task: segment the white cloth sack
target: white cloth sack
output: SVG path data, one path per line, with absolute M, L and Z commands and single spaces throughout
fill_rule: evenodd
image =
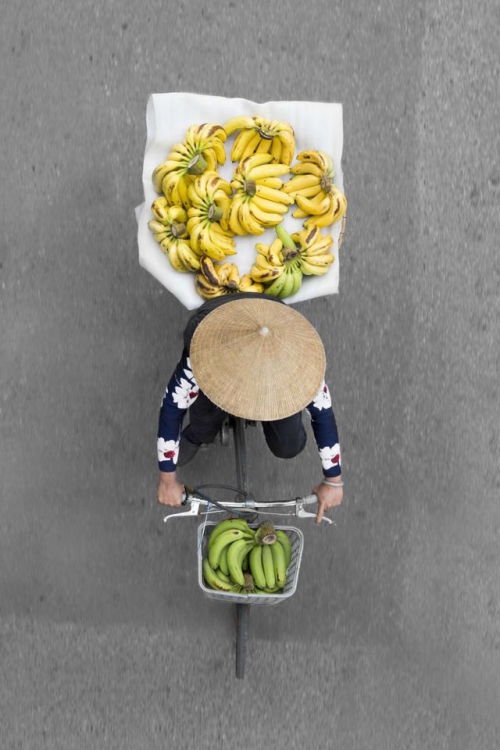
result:
M 189 125 L 207 122 L 222 125 L 233 117 L 243 115 L 260 115 L 271 120 L 282 120 L 290 123 L 294 128 L 296 139 L 296 154 L 305 149 L 323 150 L 334 158 L 335 184 L 344 192 L 341 164 L 343 138 L 342 105 L 337 103 L 298 101 L 282 101 L 259 103 L 244 99 L 176 92 L 151 95 L 148 101 L 146 118 L 147 136 L 143 167 L 144 203 L 135 209 L 138 229 L 139 263 L 162 284 L 173 293 L 187 309 L 198 308 L 204 301 L 195 289 L 193 273 L 181 273 L 173 269 L 148 227 L 148 221 L 152 218 L 150 206 L 157 197 L 152 181 L 152 170 L 164 160 L 174 144 L 182 140 Z M 331 250 L 335 259 L 324 276 L 304 276 L 302 285 L 297 293 L 284 301 L 292 303 L 338 292 L 339 276 L 338 244 L 342 221 L 321 231 L 331 233 L 334 240 Z M 276 237 L 273 227 L 258 236 L 235 236 L 237 254 L 226 258 L 236 263 L 242 276 L 250 270 L 256 256 L 255 243 L 260 242 L 268 244 Z M 236 133 L 225 141 L 226 163 L 217 169 L 223 178 L 230 182 L 235 165 L 230 161 L 230 153 Z M 284 219 L 284 226 L 290 233 L 303 229 L 303 220 L 292 218 L 293 206 Z

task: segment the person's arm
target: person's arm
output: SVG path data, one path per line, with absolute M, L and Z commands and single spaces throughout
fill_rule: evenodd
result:
M 313 401 L 306 407 L 311 417 L 311 424 L 316 441 L 323 470 L 324 479 L 330 483 L 339 484 L 339 487 L 330 486 L 330 484 L 319 484 L 313 488 L 313 492 L 318 495 L 318 511 L 316 521 L 320 522 L 325 510 L 338 505 L 342 502 L 343 496 L 341 466 L 341 456 L 338 432 L 329 389 L 325 381 L 323 381 Z
M 158 463 L 160 474 L 160 480 L 158 490 L 158 501 L 163 504 L 172 505 L 180 505 L 183 487 L 176 479 L 176 467 L 179 449 L 181 427 L 187 410 L 196 399 L 199 393 L 199 389 L 191 369 L 190 362 L 186 349 L 184 349 L 181 357 L 169 381 L 163 397 L 159 417 L 157 440 Z

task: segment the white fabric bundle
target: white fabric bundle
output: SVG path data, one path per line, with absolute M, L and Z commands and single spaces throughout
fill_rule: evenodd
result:
M 157 196 L 152 183 L 152 170 L 164 160 L 174 144 L 182 140 L 189 125 L 206 123 L 223 124 L 233 117 L 243 115 L 259 115 L 271 120 L 284 120 L 293 126 L 296 138 L 296 152 L 312 149 L 325 151 L 333 158 L 335 173 L 335 184 L 344 192 L 341 163 L 343 140 L 342 104 L 300 101 L 282 101 L 258 103 L 243 99 L 175 92 L 150 95 L 147 107 L 147 138 L 143 167 L 144 203 L 136 208 L 138 227 L 139 263 L 168 289 L 190 310 L 200 306 L 204 301 L 195 289 L 194 282 L 195 274 L 175 271 L 148 228 L 148 222 L 151 218 L 151 205 Z M 305 276 L 298 292 L 284 301 L 293 303 L 338 292 L 339 276 L 338 242 L 341 229 L 341 221 L 320 231 L 331 233 L 334 240 L 331 250 L 335 259 L 324 276 Z M 237 263 L 241 276 L 250 270 L 256 255 L 255 246 L 256 242 L 269 243 L 276 237 L 272 227 L 259 236 L 235 236 L 237 255 L 228 256 L 227 261 Z M 230 182 L 235 165 L 229 159 L 235 133 L 225 143 L 227 161 L 217 169 L 223 178 Z M 290 233 L 303 229 L 303 220 L 292 218 L 293 207 L 284 219 L 284 226 Z

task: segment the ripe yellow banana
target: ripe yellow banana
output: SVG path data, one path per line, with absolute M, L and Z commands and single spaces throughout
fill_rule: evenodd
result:
M 178 252 L 180 258 L 186 269 L 186 270 L 194 272 L 198 271 L 200 268 L 200 259 L 197 255 L 187 243 L 179 243 Z
M 310 151 L 303 151 L 297 154 L 297 160 L 303 162 L 311 162 L 317 165 L 325 172 L 333 172 L 333 166 L 332 161 L 328 155 L 325 152 L 309 150 Z
M 243 159 L 253 155 L 260 141 L 260 137 L 258 133 L 254 132 L 253 136 L 248 142 L 246 146 L 243 150 L 241 157 Z
M 189 270 L 184 264 L 184 262 L 179 251 L 178 243 L 172 243 L 168 248 L 167 254 L 171 264 L 174 269 L 180 272 L 186 272 Z
M 237 136 L 236 136 L 231 153 L 231 161 L 239 161 L 242 155 L 246 149 L 251 139 L 254 135 L 254 131 L 251 129 L 242 130 Z
M 254 281 L 249 274 L 246 274 L 240 278 L 239 291 L 244 292 L 248 291 L 258 293 L 262 293 L 264 290 L 264 286 L 259 283 Z
M 249 203 L 249 209 L 251 214 L 257 221 L 264 226 L 274 226 L 282 222 L 283 216 L 281 212 L 277 213 L 270 213 L 266 211 L 261 209 L 256 202 L 254 198 Z
M 236 173 L 243 174 L 248 174 L 248 171 L 254 167 L 259 166 L 270 163 L 270 158 L 268 154 L 257 153 L 247 157 L 242 160 L 236 169 Z
M 233 234 L 239 235 L 243 235 L 247 234 L 245 227 L 241 224 L 239 216 L 239 212 L 240 206 L 242 202 L 242 196 L 236 195 L 233 199 L 229 211 L 228 218 L 228 222 L 230 229 Z
M 306 228 L 314 225 L 321 227 L 328 226 L 334 223 L 344 216 L 347 209 L 347 201 L 344 195 L 340 191 L 336 190 L 331 196 L 331 205 L 327 212 L 319 216 L 315 215 L 311 216 L 303 223 Z
M 316 186 L 320 189 L 320 184 L 319 179 L 314 175 L 299 175 L 291 178 L 288 182 L 284 184 L 283 189 L 286 193 L 295 194 L 303 189 L 311 187 Z
M 256 262 L 250 271 L 250 275 L 253 280 L 258 282 L 265 283 L 270 282 L 279 277 L 284 271 L 284 267 L 280 268 L 268 265 L 266 269 L 259 267 Z
M 266 186 L 272 188 L 281 189 L 283 182 L 277 177 L 271 177 L 265 178 L 260 179 L 258 185 L 261 186 Z
M 308 214 L 300 209 L 298 209 L 294 211 L 292 215 L 295 218 L 303 218 L 308 216 Z
M 261 139 L 257 147 L 256 152 L 265 154 L 269 153 L 272 144 L 272 140 L 266 139 Z
M 211 283 L 200 273 L 196 275 L 195 282 L 195 287 L 201 296 L 206 299 L 211 299 L 223 295 L 227 292 L 219 285 L 215 285 Z
M 314 199 L 305 198 L 298 193 L 295 198 L 297 205 L 301 210 L 306 211 L 309 215 L 320 216 L 328 212 L 332 207 L 332 196 L 323 197 L 319 196 Z
M 228 137 L 237 130 L 254 129 L 256 125 L 254 117 L 248 116 L 238 116 L 231 119 L 224 124 L 224 130 Z
M 291 205 L 294 201 L 292 197 L 288 195 L 282 190 L 278 190 L 272 187 L 265 186 L 259 182 L 256 186 L 255 195 L 260 197 L 269 201 L 285 204 L 286 206 Z
M 252 168 L 247 174 L 248 179 L 256 181 L 263 178 L 280 176 L 288 173 L 288 166 L 285 164 L 276 164 L 273 163 L 269 164 L 265 164 Z
M 327 268 L 333 262 L 334 258 L 331 253 L 325 253 L 322 255 L 318 255 L 308 256 L 302 259 L 304 264 L 307 264 L 307 267 L 322 268 Z
M 287 212 L 288 208 L 286 204 L 279 202 L 268 200 L 263 198 L 256 194 L 252 199 L 252 204 L 258 206 L 261 210 L 266 211 L 272 213 L 278 213 L 283 214 Z
M 247 233 L 258 235 L 262 234 L 266 230 L 251 213 L 249 202 L 243 201 L 240 203 L 239 214 L 239 219 L 241 224 L 245 229 Z
M 304 174 L 308 174 L 315 175 L 320 178 L 324 175 L 324 171 L 321 167 L 316 164 L 312 162 L 300 162 L 290 168 L 290 172 L 295 175 Z
M 284 160 L 280 157 L 282 157 L 282 147 L 280 139 L 276 135 L 273 139 L 271 147 L 271 154 L 275 163 L 284 163 Z

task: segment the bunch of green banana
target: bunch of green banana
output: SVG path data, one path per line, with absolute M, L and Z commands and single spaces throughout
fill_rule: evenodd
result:
M 223 260 L 225 256 L 235 254 L 236 250 L 232 237 L 232 233 L 228 231 L 227 216 L 230 205 L 231 186 L 214 171 L 208 171 L 198 177 L 188 188 L 188 195 L 191 205 L 188 211 L 187 229 L 189 233 L 191 245 L 196 252 L 207 255 L 215 260 Z
M 241 591 L 243 587 L 249 585 L 242 568 L 244 559 L 255 543 L 255 533 L 244 519 L 228 519 L 216 525 L 209 538 L 207 548 L 207 556 L 203 561 L 203 570 L 204 578 L 208 586 L 215 589 L 236 593 Z
M 220 125 L 205 124 L 193 125 L 187 131 L 183 142 L 175 144 L 169 153 L 166 160 L 155 168 L 153 172 L 153 183 L 157 193 L 163 193 L 170 205 L 181 205 L 185 208 L 189 207 L 188 185 L 199 175 L 207 171 L 215 171 L 218 164 L 224 164 L 226 156 L 223 144 L 227 137 L 225 131 Z
M 189 241 L 186 223 L 187 216 L 185 210 L 178 206 L 169 206 L 165 197 L 160 197 L 153 202 L 151 209 L 154 217 L 148 224 L 150 230 L 163 251 L 168 257 L 174 269 L 181 272 L 194 272 L 200 270 L 200 257 L 192 248 Z
M 293 198 L 285 194 L 281 188 L 283 184 L 278 177 L 288 173 L 288 166 L 284 164 L 276 164 L 271 162 L 271 156 L 267 154 L 258 154 L 245 158 L 236 168 L 230 185 L 235 191 L 228 214 L 228 224 L 231 231 L 236 235 L 255 234 L 262 234 L 266 228 L 275 226 L 281 222 L 289 207 L 293 202 Z
M 235 139 L 231 154 L 231 161 L 238 161 L 257 153 L 269 153 L 274 162 L 288 164 L 292 161 L 295 149 L 295 138 L 293 128 L 289 123 L 281 121 L 271 121 L 259 116 L 241 116 L 230 119 L 224 126 L 225 132 L 229 136 L 236 131 L 240 131 Z
M 264 288 L 262 284 L 257 283 L 251 278 L 249 274 L 240 277 L 237 265 L 233 263 L 227 262 L 215 264 L 211 258 L 207 256 L 202 256 L 200 263 L 200 273 L 196 274 L 195 286 L 200 295 L 206 299 L 210 299 L 227 294 L 250 291 L 249 292 L 263 293 Z
M 260 526 L 256 533 L 256 545 L 250 550 L 249 559 L 249 568 L 257 591 L 273 593 L 282 589 L 286 583 L 286 573 L 291 560 L 292 550 L 291 543 L 285 531 L 274 529 L 273 524 L 265 523 Z M 264 530 L 265 534 L 258 535 Z
M 276 593 L 284 588 L 286 581 L 286 572 L 291 559 L 292 550 L 290 540 L 284 531 L 275 529 L 271 524 L 262 524 L 255 532 L 243 519 L 227 519 L 216 526 L 209 537 L 206 557 L 203 561 L 203 572 L 205 581 L 210 588 L 235 593 Z
M 295 176 L 284 185 L 283 190 L 294 198 L 298 208 L 292 215 L 296 218 L 308 217 L 303 226 L 328 226 L 339 220 L 345 213 L 347 209 L 347 201 L 344 195 L 335 185 L 333 181 L 335 176 L 332 159 L 325 152 L 319 151 L 303 151 L 297 155 L 298 163 L 289 169 Z
M 277 237 L 269 246 L 259 242 L 256 246 L 257 252 L 256 260 L 250 271 L 251 277 L 257 282 L 265 284 L 265 293 L 281 298 L 285 298 L 294 294 L 298 291 L 302 283 L 301 257 L 298 248 L 288 234 L 281 225 L 275 228 Z

